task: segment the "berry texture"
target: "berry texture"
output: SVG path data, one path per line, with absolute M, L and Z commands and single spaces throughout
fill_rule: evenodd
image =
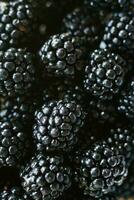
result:
M 15 120 L 15 121 L 12 122 L 7 119 L 6 121 L 0 121 L 0 159 L 0 167 L 7 166 L 15 166 L 19 165 L 26 155 L 27 152 L 29 148 L 29 141 L 28 137 L 23 130 L 23 129 L 20 122 Z
M 22 49 L 11 48 L 5 51 L 0 51 L 0 95 L 5 96 L 15 96 L 20 94 L 24 94 L 28 92 L 31 87 L 33 82 L 35 78 L 35 69 L 33 63 L 33 55 L 30 53 Z
M 70 168 L 65 166 L 64 164 L 64 160 L 61 155 L 60 157 L 55 155 L 54 157 L 50 156 L 45 156 L 40 153 L 34 157 L 32 159 L 22 170 L 20 174 L 20 175 L 22 179 L 22 185 L 24 188 L 27 194 L 28 194 L 35 200 L 41 200 L 46 199 L 51 200 L 55 199 L 59 197 L 63 194 L 63 192 L 70 188 L 71 184 L 71 175 L 72 173 Z
M 21 188 L 17 187 L 11 187 L 13 188 L 8 189 L 10 188 L 3 189 L 3 191 L 0 191 L 0 199 L 3 200 L 32 200 L 26 195 L 28 194 L 25 194 L 23 190 Z
M 127 84 L 121 92 L 119 100 L 118 107 L 119 112 L 123 113 L 125 115 L 130 119 L 133 119 L 134 117 L 134 80 L 130 80 L 132 81 L 127 83 Z
M 31 103 L 31 99 L 30 98 L 29 102 L 27 98 L 20 97 L 16 97 L 18 98 L 8 98 L 4 99 L 3 103 L 2 101 L 0 116 L 1 118 L 6 120 L 6 119 L 8 115 L 8 119 L 13 120 L 18 120 L 25 125 L 30 122 L 33 121 L 33 117 L 34 113 L 33 115 L 36 105 L 37 104 Z
M 48 74 L 58 76 L 63 76 L 73 78 L 77 71 L 78 71 L 82 70 L 84 67 L 84 59 L 83 61 L 84 53 L 84 49 L 81 44 L 80 39 L 79 37 L 73 37 L 72 34 L 68 33 L 64 33 L 62 34 L 55 35 L 51 37 L 50 38 L 46 43 L 45 41 L 45 43 L 39 52 L 39 55 L 44 69 L 46 70 Z
M 102 9 L 106 10 L 106 9 L 110 10 L 113 9 L 118 10 L 119 8 L 121 9 L 125 9 L 125 10 L 130 8 L 130 7 L 134 5 L 134 1 L 133 0 L 127 1 L 129 0 L 84 0 L 85 7 L 86 6 L 87 6 L 91 8 L 98 9 L 96 10 Z
M 106 26 L 105 31 L 104 37 L 103 39 L 106 44 L 106 46 L 112 50 L 115 50 L 121 53 L 127 52 L 127 54 L 133 53 L 134 47 L 134 39 L 133 35 L 134 31 L 134 17 L 133 13 L 128 12 L 130 13 L 122 12 L 124 13 L 115 13 L 108 22 Z
M 98 32 L 100 31 L 99 26 L 100 28 L 100 23 L 97 17 L 96 17 L 91 13 L 89 13 L 86 9 L 80 8 L 78 8 L 73 11 L 73 12 L 68 14 L 63 20 L 63 30 L 69 32 L 70 32 L 75 36 L 79 36 L 82 41 L 83 41 L 83 45 L 86 45 L 87 47 L 87 49 L 89 49 L 94 46 L 98 42 L 99 38 L 102 35 Z
M 104 196 L 104 195 L 114 191 L 113 190 L 114 186 L 122 185 L 127 175 L 127 168 L 126 164 L 125 157 L 118 152 L 117 148 L 112 147 L 114 148 L 109 147 L 106 143 L 103 142 L 99 143 L 95 143 L 91 148 L 91 149 L 87 151 L 80 156 L 78 169 L 76 173 L 76 181 L 78 181 L 79 185 L 79 187 L 83 189 L 84 191 L 84 195 L 88 195 L 95 198 L 99 198 Z
M 95 50 L 91 55 L 90 61 L 88 65 L 86 66 L 85 73 L 84 88 L 85 86 L 86 91 L 99 98 L 103 100 L 108 100 L 112 99 L 114 95 L 118 93 L 122 85 L 124 80 L 125 69 L 125 61 L 119 55 L 112 53 L 111 53 L 105 49 L 103 50 Z
M 116 146 L 118 149 L 120 153 L 124 155 L 127 161 L 127 164 L 130 165 L 132 160 L 134 159 L 134 155 L 133 157 L 134 151 L 134 141 L 133 130 L 129 128 L 119 128 L 115 129 L 111 129 L 110 132 L 110 136 L 108 138 L 108 143 L 113 146 Z
M 14 0 L 16 1 L 11 1 L 8 3 L 7 3 L 3 1 L 0 4 L 1 9 L 0 10 L 0 50 L 7 49 L 7 47 L 11 46 L 15 46 L 24 42 L 22 41 L 29 36 L 30 36 L 30 33 L 32 33 L 33 25 L 32 20 L 33 22 L 33 12 L 31 4 L 26 0 Z
M 117 191 L 117 195 L 118 197 L 122 197 L 126 199 L 130 198 L 131 196 L 133 199 L 134 195 L 134 178 L 133 173 L 134 175 L 134 170 L 133 168 L 134 164 L 133 162 L 129 169 L 128 177 L 127 178 L 121 188 L 120 186 Z
M 59 101 L 57 102 L 52 102 L 43 105 L 41 110 L 36 112 L 35 115 L 36 123 L 34 126 L 33 135 L 37 144 L 37 148 L 39 149 L 54 150 L 60 150 L 67 151 L 71 149 L 77 142 L 78 137 L 77 133 L 81 127 L 82 127 L 84 122 L 85 114 L 81 106 L 76 104 L 75 102 L 71 102 Z

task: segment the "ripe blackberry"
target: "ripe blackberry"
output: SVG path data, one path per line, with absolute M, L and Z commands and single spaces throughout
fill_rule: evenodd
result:
M 129 119 L 133 119 L 134 117 L 134 80 L 130 80 L 132 81 L 128 82 L 124 89 L 122 90 L 120 96 L 118 106 L 119 113 L 120 112 L 126 115 Z
M 73 34 L 68 33 L 65 33 L 56 35 L 50 37 L 48 41 L 44 44 L 39 52 L 39 54 L 44 70 L 46 70 L 49 75 L 62 76 L 60 77 L 64 76 L 72 78 L 76 73 L 78 71 L 82 70 L 84 67 L 84 49 L 81 44 L 80 39 L 79 37 L 75 37 L 71 35 Z
M 134 39 L 133 35 L 134 31 L 134 14 L 130 12 L 124 12 L 120 13 L 116 13 L 113 15 L 112 16 L 108 22 L 105 29 L 105 32 L 103 40 L 105 42 L 107 47 L 113 50 L 115 50 L 121 53 L 122 52 L 129 53 L 133 53 L 134 47 Z
M 40 150 L 44 149 L 49 150 L 58 150 L 67 151 L 71 149 L 77 142 L 78 137 L 77 133 L 81 127 L 82 127 L 84 122 L 85 114 L 81 106 L 72 101 L 73 102 L 65 101 L 60 100 L 62 101 L 47 103 L 42 106 L 41 110 L 36 112 L 35 115 L 36 122 L 34 126 L 33 135 L 35 139 L 35 141 L 37 145 L 37 149 Z
M 26 0 L 16 0 L 12 1 L 12 0 L 8 3 L 3 1 L 0 2 L 0 8 L 1 6 L 0 13 L 0 50 L 6 49 L 9 48 L 9 44 L 11 46 L 15 46 L 24 42 L 22 41 L 24 40 L 28 37 L 29 37 L 32 32 L 33 28 L 33 10 L 31 4 Z
M 124 79 L 125 71 L 124 66 L 125 68 L 125 62 L 118 54 L 110 53 L 108 50 L 104 49 L 103 50 L 99 49 L 101 50 L 95 50 L 91 55 L 91 59 L 88 66 L 86 66 L 85 73 L 84 88 L 85 86 L 86 91 L 99 98 L 103 100 L 108 100 L 112 99 L 114 95 L 118 93 L 123 83 Z
M 33 198 L 33 200 L 41 200 L 46 199 L 51 200 L 55 199 L 59 197 L 63 194 L 63 192 L 70 188 L 71 184 L 71 177 L 72 173 L 70 168 L 64 165 L 64 161 L 63 157 L 55 156 L 45 156 L 40 153 L 32 158 L 30 162 L 21 170 L 20 176 L 22 180 L 22 185 L 24 188 L 27 194 Z
M 133 153 L 134 155 L 134 141 L 133 130 L 129 128 L 130 129 L 126 128 L 119 128 L 115 129 L 111 129 L 110 132 L 110 136 L 108 137 L 108 141 L 109 145 L 116 146 L 118 149 L 120 153 L 124 155 L 126 160 L 127 160 L 127 163 L 129 166 L 131 162 L 134 158 Z
M 86 45 L 87 49 L 91 49 L 96 44 L 97 44 L 100 37 L 101 36 L 100 31 L 100 23 L 97 17 L 90 12 L 90 14 L 86 9 L 80 8 L 76 8 L 73 12 L 68 14 L 63 20 L 63 30 L 69 32 L 70 32 L 75 36 L 79 36 L 83 43 L 83 45 Z
M 35 78 L 35 71 L 33 63 L 33 55 L 25 50 L 21 49 L 11 48 L 5 51 L 0 51 L 0 95 L 5 96 L 15 96 L 19 94 L 23 94 L 27 93 L 29 89 L 30 89 Z
M 119 153 L 117 148 L 112 148 L 104 142 L 99 142 L 101 143 L 96 143 L 91 147 L 92 148 L 81 155 L 81 156 L 76 159 L 78 163 L 77 162 L 78 165 L 76 175 L 76 180 L 79 184 L 79 187 L 83 189 L 84 191 L 84 195 L 88 195 L 95 198 L 99 198 L 102 197 L 107 194 L 114 191 L 113 190 L 114 186 L 122 185 L 123 182 L 127 175 L 127 168 L 126 164 L 125 157 Z
M 5 119 L 0 121 L 0 160 L 0 167 L 7 166 L 15 166 L 19 165 L 26 155 L 27 152 L 29 148 L 29 141 L 28 137 L 26 133 L 24 133 L 23 126 L 22 128 L 21 122 L 17 121 L 18 120 L 11 122 L 13 121 L 5 120 Z
M 19 200 L 30 200 L 30 199 L 20 187 L 14 187 L 10 188 L 6 188 L 1 191 L 0 192 L 0 199 L 3 200 L 16 200 L 14 199 Z

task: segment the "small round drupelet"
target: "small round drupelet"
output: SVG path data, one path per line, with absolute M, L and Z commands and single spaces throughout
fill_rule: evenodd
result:
M 84 124 L 85 114 L 81 106 L 74 101 L 61 101 L 63 100 L 55 102 L 50 102 L 43 105 L 40 111 L 35 112 L 35 118 L 36 122 L 33 129 L 33 137 L 34 137 L 37 148 L 39 150 L 45 149 L 49 151 L 53 150 L 57 150 L 68 151 L 72 149 L 77 142 L 78 138 L 77 133 L 83 125 Z
M 16 96 L 20 94 L 24 94 L 27 93 L 32 86 L 33 81 L 34 83 L 35 77 L 35 70 L 33 62 L 33 55 L 25 50 L 21 49 L 14 48 L 10 48 L 5 51 L 0 51 L 0 95 L 5 96 Z
M 61 77 L 63 77 L 74 78 L 75 74 L 81 70 L 84 69 L 84 65 L 85 61 L 84 60 L 85 50 L 82 45 L 79 37 L 75 37 L 70 33 L 65 33 L 61 34 L 58 34 L 50 37 L 48 41 L 43 45 L 39 52 L 40 60 L 41 60 L 43 69 L 50 75 Z
M 17 187 L 13 187 L 9 188 L 5 187 L 4 189 L 0 191 L 0 199 L 3 200 L 31 200 L 31 198 L 23 191 L 21 187 L 15 186 Z
M 117 104 L 118 108 L 119 112 L 120 112 L 126 115 L 129 119 L 133 119 L 134 117 L 134 79 L 133 79 L 127 83 L 124 88 L 121 92 L 118 105 Z
M 83 189 L 84 195 L 88 195 L 95 198 L 99 198 L 99 199 L 105 195 L 111 193 L 109 192 L 114 192 L 113 190 L 115 186 L 122 185 L 123 183 L 125 178 L 126 178 L 128 170 L 126 164 L 125 157 L 119 153 L 117 148 L 116 147 L 112 147 L 112 148 L 104 142 L 99 142 L 101 143 L 96 143 L 88 150 L 80 156 L 79 155 L 76 159 L 78 166 L 76 169 L 76 180 L 79 184 L 79 187 Z
M 95 50 L 91 55 L 89 63 L 86 67 L 85 69 L 85 73 L 84 86 L 86 91 L 99 98 L 103 100 L 111 100 L 116 93 L 117 95 L 120 89 L 123 84 L 124 80 L 124 76 L 126 71 L 125 67 L 125 63 L 124 59 L 117 54 L 112 53 L 107 50 L 108 49 L 102 49 L 104 50 L 98 49 L 100 50 Z
M 8 2 L 9 3 L 2 1 L 0 3 L 0 50 L 2 50 L 8 48 L 10 46 L 22 45 L 24 41 L 28 37 L 32 34 L 33 26 L 34 23 L 33 22 L 34 17 L 33 16 L 33 10 L 32 6 L 29 2 L 28 0 L 12 0 Z
M 64 160 L 62 156 L 44 156 L 44 155 L 40 153 L 32 158 L 30 162 L 23 168 L 22 169 L 20 173 L 20 176 L 22 180 L 22 185 L 27 194 L 33 198 L 33 200 L 45 200 L 43 199 L 50 200 L 56 199 L 59 197 L 63 194 L 63 192 L 70 188 L 71 184 L 71 179 L 72 173 L 70 167 L 64 165 Z
M 70 32 L 75 36 L 79 36 L 82 41 L 83 45 L 85 45 L 87 48 L 87 50 L 91 50 L 91 48 L 95 48 L 95 45 L 97 45 L 101 36 L 100 28 L 101 26 L 101 22 L 99 21 L 99 17 L 90 12 L 86 9 L 81 8 L 77 8 L 71 13 L 67 14 L 67 15 L 63 20 L 63 27 L 62 27 L 64 31 Z
M 121 54 L 122 53 L 129 54 L 133 53 L 134 47 L 134 16 L 133 12 L 124 12 L 120 13 L 116 13 L 112 15 L 106 26 L 104 35 L 103 40 L 106 44 L 106 46 L 112 50 L 116 50 L 117 51 Z

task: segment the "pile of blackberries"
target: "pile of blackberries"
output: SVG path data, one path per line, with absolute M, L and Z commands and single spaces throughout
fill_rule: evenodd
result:
M 134 197 L 134 56 L 134 0 L 7 0 L 1 0 L 0 5 L 0 200 L 113 200 L 124 198 Z

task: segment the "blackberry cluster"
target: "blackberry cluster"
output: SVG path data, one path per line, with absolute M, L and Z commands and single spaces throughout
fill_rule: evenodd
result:
M 33 135 L 37 143 L 37 149 L 55 150 L 62 149 L 62 151 L 67 151 L 74 146 L 77 142 L 78 138 L 77 133 L 81 127 L 82 127 L 84 122 L 85 114 L 81 106 L 72 101 L 72 102 L 67 101 L 67 102 L 63 101 L 60 101 L 56 102 L 49 102 L 48 104 L 44 104 L 41 109 L 42 110 L 35 112 L 36 123 L 34 126 Z
M 59 198 L 61 194 L 71 186 L 71 175 L 72 173 L 70 168 L 65 165 L 64 164 L 64 159 L 60 156 L 44 156 L 44 155 L 40 153 L 32 158 L 30 162 L 22 169 L 20 173 L 20 177 L 22 178 L 22 184 L 27 193 L 35 200 L 46 199 L 54 199 Z
M 120 12 L 122 13 L 117 13 L 113 14 L 109 21 L 108 22 L 105 29 L 104 37 L 103 39 L 106 44 L 106 46 L 112 50 L 115 50 L 121 53 L 125 53 L 125 51 L 128 51 L 129 53 L 133 53 L 134 47 L 134 40 L 133 36 L 134 30 L 134 16 L 133 12 Z
M 26 51 L 26 50 L 14 48 L 10 48 L 4 51 L 0 51 L 0 95 L 5 96 L 15 96 L 27 93 L 31 87 L 33 82 L 35 79 L 35 68 L 33 62 L 33 55 L 29 52 Z
M 51 75 L 52 74 L 56 76 L 62 77 L 68 77 L 72 78 L 75 76 L 76 72 L 82 70 L 84 67 L 84 49 L 82 45 L 81 46 L 81 41 L 79 37 L 73 37 L 71 33 L 64 33 L 62 34 L 55 35 L 51 37 L 50 38 L 45 44 L 44 44 L 39 52 L 39 55 L 43 66 L 42 66 L 47 72 L 47 73 Z
M 133 123 L 134 113 L 134 71 L 133 67 L 134 63 L 133 53 L 134 49 L 134 0 L 29 0 L 1 0 L 0 5 L 0 200 L 98 200 L 119 200 L 123 197 L 134 197 L 133 177 L 134 149 L 134 127 Z
M 21 124 L 20 122 L 16 120 L 12 122 L 7 118 L 6 120 L 0 120 L 0 159 L 0 167 L 7 166 L 15 166 L 19 165 L 26 155 L 29 150 L 30 146 L 29 138 L 23 129 Z
M 29 0 L 16 0 L 12 1 L 12 0 L 8 2 L 1 1 L 0 4 L 1 9 L 0 10 L 0 50 L 6 49 L 10 47 L 8 46 L 15 46 L 20 44 L 20 40 L 22 44 L 20 45 L 23 45 L 23 43 L 26 39 L 28 37 L 32 34 L 33 28 L 35 24 L 33 23 L 34 19 L 33 14 L 33 10 L 32 5 L 27 1 Z
M 85 89 L 93 95 L 103 100 L 108 100 L 112 99 L 114 95 L 118 93 L 122 85 L 123 85 L 125 72 L 125 62 L 123 59 L 123 58 L 116 54 L 108 52 L 105 48 L 104 50 L 96 50 L 92 53 L 88 64 L 85 69 L 85 78 L 84 83 Z
M 114 191 L 113 190 L 115 185 L 121 185 L 126 177 L 127 175 L 127 164 L 123 155 L 119 153 L 118 149 L 115 147 L 112 148 L 102 141 L 101 143 L 96 143 L 92 146 L 90 150 L 88 150 L 79 157 L 77 158 L 76 156 L 76 163 L 78 163 L 78 169 L 76 172 L 76 180 L 81 188 L 84 190 L 84 195 L 88 195 L 92 197 L 99 198 L 104 196 L 104 195 Z

